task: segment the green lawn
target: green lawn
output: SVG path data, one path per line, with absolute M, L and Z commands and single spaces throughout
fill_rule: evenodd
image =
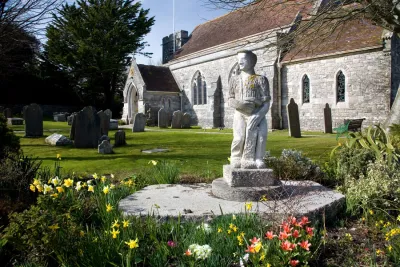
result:
M 54 132 L 69 136 L 69 127 L 66 122 L 60 122 L 44 121 L 44 138 L 23 138 L 23 126 L 16 126 L 12 127 L 21 138 L 21 146 L 25 154 L 34 156 L 43 161 L 43 166 L 53 166 L 57 154 L 61 154 L 62 160 L 61 164 L 64 172 L 93 173 L 113 173 L 121 176 L 139 172 L 151 167 L 148 163 L 151 160 L 177 160 L 181 166 L 181 173 L 209 178 L 222 177 L 222 165 L 227 164 L 230 151 L 230 146 L 232 139 L 232 129 L 221 130 L 215 129 L 211 130 L 195 129 L 182 130 L 168 129 L 161 131 L 156 127 L 146 128 L 146 132 L 138 133 L 132 133 L 130 129 L 125 129 L 128 146 L 114 148 L 115 154 L 107 155 L 98 154 L 96 149 L 78 149 L 71 147 L 55 147 L 45 144 L 44 139 Z M 336 135 L 313 132 L 303 132 L 303 138 L 292 138 L 288 136 L 287 130 L 270 132 L 268 135 L 267 148 L 273 156 L 278 156 L 284 148 L 302 150 L 305 155 L 316 161 L 323 161 L 328 159 L 330 150 L 337 144 Z M 167 148 L 170 152 L 147 154 L 140 151 L 153 148 Z M 109 135 L 114 143 L 114 131 L 110 131 Z

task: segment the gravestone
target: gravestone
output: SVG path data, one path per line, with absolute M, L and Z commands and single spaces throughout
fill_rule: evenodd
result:
M 182 118 L 182 128 L 190 128 L 190 125 L 191 117 L 188 113 L 184 113 L 183 117 Z
M 98 146 L 98 153 L 103 154 L 112 154 L 113 152 L 112 146 L 109 141 L 105 140 L 103 140 Z
M 114 119 L 110 119 L 109 128 L 109 130 L 117 130 L 118 128 L 118 120 Z
M 108 115 L 111 120 L 112 118 L 112 111 L 109 109 L 107 109 L 103 112 Z
M 133 132 L 144 132 L 145 127 L 146 123 L 146 116 L 142 113 L 136 113 L 135 116 L 133 123 L 132 133 Z
M 178 110 L 173 113 L 172 119 L 171 128 L 176 129 L 181 129 L 182 127 L 182 120 L 183 114 L 182 112 Z
M 100 118 L 97 114 L 96 110 L 91 106 L 87 106 L 77 113 L 73 120 L 73 127 L 70 129 L 74 128 L 74 133 L 73 135 L 75 147 L 80 148 L 94 148 L 98 147 L 98 141 L 101 135 L 100 132 Z
M 287 108 L 287 112 L 289 129 L 289 136 L 298 138 L 301 137 L 300 122 L 299 115 L 298 106 L 295 102 L 293 98 L 291 98 L 289 103 L 286 108 Z
M 67 121 L 68 125 L 72 125 L 73 118 L 76 114 L 76 112 L 73 113 L 69 116 L 67 116 Z
M 326 105 L 324 109 L 324 132 L 327 133 L 333 133 L 332 128 L 332 121 L 331 108 L 330 108 L 328 103 L 326 103 Z
M 66 122 L 67 120 L 67 114 L 59 113 L 57 114 L 53 114 L 53 117 L 54 121 L 59 122 Z
M 72 140 L 74 140 L 75 134 L 75 123 L 76 125 L 75 120 L 76 122 L 75 118 L 77 113 L 73 113 L 75 114 L 70 116 L 71 118 L 70 117 L 71 123 L 71 125 L 69 138 Z
M 25 122 L 25 137 L 39 137 L 43 136 L 43 113 L 41 107 L 37 104 L 34 103 L 23 107 L 23 114 Z
M 146 125 L 149 126 L 155 126 L 156 120 L 156 118 L 152 108 L 151 107 L 147 110 L 146 117 L 147 115 Z
M 115 134 L 115 143 L 114 145 L 115 147 L 120 146 L 126 145 L 126 138 L 125 131 L 121 130 L 118 130 Z
M 158 112 L 158 127 L 161 128 L 167 128 L 168 126 L 168 116 L 166 110 L 163 108 L 161 108 Z
M 12 110 L 9 108 L 5 108 L 7 109 L 4 109 L 3 113 L 6 119 L 7 118 L 12 118 L 13 116 Z
M 106 141 L 110 142 L 110 138 L 106 135 L 103 135 L 103 137 L 102 135 L 98 141 L 98 144 L 101 144 L 103 142 L 101 141 L 108 140 Z
M 23 122 L 24 120 L 20 118 L 8 118 L 7 121 L 8 124 L 11 125 L 23 125 Z
M 49 136 L 45 139 L 45 143 L 50 144 L 48 145 L 59 146 L 71 145 L 72 143 L 72 141 L 66 137 L 60 134 L 55 133 Z
M 99 116 L 100 120 L 100 131 L 101 135 L 108 135 L 110 120 L 109 116 L 105 113 L 103 111 L 100 111 L 96 114 Z

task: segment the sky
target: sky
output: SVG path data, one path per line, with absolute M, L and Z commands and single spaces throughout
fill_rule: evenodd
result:
M 143 9 L 149 9 L 149 17 L 155 16 L 155 22 L 151 29 L 151 32 L 143 39 L 150 45 L 142 51 L 153 53 L 151 60 L 147 57 L 140 55 L 134 55 L 138 64 L 156 64 L 161 62 L 162 54 L 162 38 L 173 33 L 173 0 L 141 0 Z M 206 0 L 175 0 L 175 31 L 186 30 L 190 35 L 196 26 L 210 20 L 225 14 L 229 11 L 221 9 L 216 9 L 206 4 Z

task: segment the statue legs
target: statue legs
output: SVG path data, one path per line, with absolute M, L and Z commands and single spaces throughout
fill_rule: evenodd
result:
M 235 111 L 233 121 L 233 139 L 231 147 L 231 164 L 233 168 L 240 168 L 241 166 L 241 159 L 242 157 L 244 144 L 246 136 L 246 118 L 244 118 L 244 115 L 237 111 Z

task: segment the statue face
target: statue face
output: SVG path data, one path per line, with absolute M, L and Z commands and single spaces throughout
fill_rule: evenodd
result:
M 238 57 L 238 61 L 239 69 L 242 71 L 248 71 L 253 70 L 255 65 L 253 61 L 249 55 L 245 53 L 240 53 L 236 56 Z

